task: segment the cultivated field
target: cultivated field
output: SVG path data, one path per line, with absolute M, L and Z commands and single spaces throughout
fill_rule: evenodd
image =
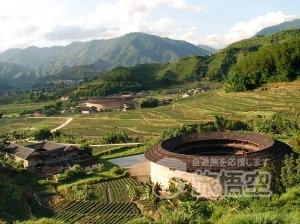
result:
M 35 203 L 32 203 L 32 209 L 34 214 L 38 214 L 45 217 L 51 217 L 55 219 L 61 220 L 67 223 L 117 223 L 115 224 L 124 223 L 133 218 L 140 216 L 140 211 L 134 203 L 130 200 L 127 186 L 140 186 L 140 183 L 131 178 L 123 178 L 121 179 L 113 180 L 91 185 L 78 186 L 68 189 L 64 192 L 61 193 L 65 195 L 64 200 L 55 204 L 49 208 L 39 206 Z
M 40 128 L 47 127 L 50 129 L 52 129 L 60 125 L 66 121 L 68 119 L 63 117 L 59 118 L 51 118 L 53 117 L 45 118 L 41 118 L 35 117 L 37 118 L 31 118 L 29 117 L 27 118 L 9 117 L 5 117 L 1 119 L 0 120 L 0 124 L 1 126 L 0 131 L 0 135 L 1 135 L 14 131 L 18 130 L 19 131 L 33 131 Z
M 96 139 L 105 134 L 117 130 L 123 130 L 131 136 L 141 136 L 149 139 L 158 138 L 165 129 L 172 127 L 178 127 L 183 124 L 193 124 L 213 121 L 215 115 L 222 115 L 229 119 L 239 119 L 244 120 L 253 118 L 257 116 L 264 116 L 268 117 L 278 112 L 290 119 L 296 119 L 300 124 L 300 81 L 296 81 L 291 83 L 279 83 L 269 85 L 267 90 L 258 90 L 250 92 L 236 93 L 226 93 L 220 90 L 214 91 L 210 91 L 183 99 L 176 100 L 173 104 L 152 109 L 135 110 L 123 112 L 109 112 L 90 115 L 82 115 L 75 118 L 68 126 L 63 129 L 64 132 L 81 136 L 85 136 L 87 138 Z
M 193 124 L 213 121 L 215 115 L 222 115 L 229 119 L 238 119 L 245 120 L 260 116 L 269 117 L 275 113 L 280 113 L 284 116 L 290 119 L 297 120 L 300 124 L 300 80 L 288 83 L 281 83 L 271 84 L 266 87 L 254 91 L 239 93 L 226 93 L 221 90 L 213 90 L 183 99 L 178 99 L 169 105 L 156 108 L 138 110 L 103 112 L 90 115 L 65 115 L 74 117 L 72 122 L 61 130 L 65 133 L 83 137 L 87 139 L 99 140 L 99 138 L 107 133 L 119 130 L 124 130 L 130 137 L 138 137 L 147 141 L 150 139 L 157 139 L 161 136 L 162 132 L 168 128 L 175 127 L 185 124 Z M 15 129 L 36 128 L 43 126 L 47 126 L 50 128 L 57 126 L 67 120 L 62 118 L 50 120 L 46 119 L 10 118 L 13 120 L 8 120 L 4 119 L 0 120 L 1 126 L 1 134 Z M 12 104 L 7 107 L 16 112 L 20 106 L 13 109 Z
M 21 103 L 17 103 L 5 105 L 0 105 L 0 111 L 5 112 L 3 113 L 9 116 L 17 116 L 21 111 L 28 110 L 34 110 L 43 108 L 46 105 L 53 103 L 53 101 L 48 101 L 50 102 L 42 103 L 25 103 L 27 104 Z

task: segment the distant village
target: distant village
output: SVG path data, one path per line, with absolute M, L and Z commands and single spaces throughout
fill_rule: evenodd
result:
M 147 97 L 147 94 L 140 92 L 142 93 L 136 93 L 128 95 L 113 96 L 101 98 L 91 98 L 80 105 L 82 106 L 78 106 L 82 114 L 89 114 L 93 113 L 106 111 L 111 110 L 115 110 L 124 111 L 136 109 L 138 108 L 138 99 L 143 97 Z M 167 92 L 168 95 L 173 94 L 179 94 L 181 98 L 187 98 L 193 95 L 202 93 L 206 91 L 205 89 L 199 89 L 191 89 L 186 92 L 180 90 L 176 90 Z M 169 104 L 173 102 L 176 98 L 167 98 L 158 100 L 157 106 L 164 106 Z M 63 101 L 68 100 L 68 96 L 62 96 L 61 100 Z
M 57 92 L 56 97 L 51 100 L 56 100 L 55 104 L 41 108 L 37 108 L 32 111 L 23 111 L 20 115 L 21 117 L 28 116 L 38 117 L 43 116 L 49 116 L 62 113 L 73 113 L 90 114 L 114 110 L 121 111 L 133 110 L 138 108 L 142 108 L 140 104 L 141 101 L 148 98 L 153 98 L 151 94 L 146 92 L 140 92 L 124 95 L 116 95 L 104 97 L 96 97 L 87 99 L 81 99 L 75 102 L 67 93 L 60 96 L 59 100 L 57 102 Z M 164 106 L 172 103 L 172 102 L 181 98 L 187 98 L 193 95 L 200 94 L 207 91 L 208 87 L 183 90 L 177 89 L 164 90 L 163 97 L 157 98 L 157 104 L 148 107 L 153 107 Z M 26 94 L 28 99 L 33 103 L 42 102 L 44 97 L 50 94 L 51 95 L 53 91 L 49 89 L 39 90 L 31 89 L 33 90 L 24 91 L 6 92 L 0 94 L 2 97 Z M 59 80 L 51 82 L 51 85 L 63 85 L 67 89 L 71 89 L 80 84 L 80 81 L 66 80 Z

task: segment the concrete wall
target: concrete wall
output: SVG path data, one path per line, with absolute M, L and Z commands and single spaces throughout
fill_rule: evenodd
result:
M 196 192 L 200 194 L 200 196 L 210 198 L 215 198 L 220 196 L 222 192 L 222 186 L 219 181 L 215 178 L 208 176 L 203 175 L 204 173 L 199 171 L 198 173 L 192 173 L 186 172 L 182 170 L 171 169 L 165 166 L 157 164 L 158 163 L 151 162 L 151 171 L 150 176 L 153 183 L 157 183 L 156 182 L 160 183 L 164 191 L 169 185 L 169 180 L 174 177 L 184 180 L 188 182 L 192 185 Z

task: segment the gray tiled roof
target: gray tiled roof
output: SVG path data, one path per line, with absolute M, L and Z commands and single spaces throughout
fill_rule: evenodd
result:
M 69 151 L 75 149 L 73 146 L 60 144 L 48 141 L 45 141 L 43 142 L 30 145 L 27 146 L 27 147 L 35 149 L 42 151 L 49 151 L 56 150 Z
M 63 145 L 60 144 L 47 141 L 45 142 L 44 143 L 42 147 L 42 149 L 49 151 L 62 149 L 66 147 L 67 146 Z
M 26 146 L 24 146 L 18 145 L 14 143 L 10 143 L 6 148 L 6 151 L 10 154 L 23 159 L 26 159 L 31 156 L 39 156 L 45 154 L 45 151 L 69 151 L 76 150 L 76 148 L 72 146 L 55 143 L 47 141 L 39 143 L 38 143 Z
M 30 155 L 35 154 L 39 154 L 36 150 L 31 148 L 19 145 L 12 143 L 10 143 L 6 148 L 6 150 L 8 153 L 20 158 L 25 159 L 27 159 Z

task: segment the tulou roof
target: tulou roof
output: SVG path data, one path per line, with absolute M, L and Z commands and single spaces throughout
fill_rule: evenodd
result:
M 151 161 L 172 168 L 166 159 L 174 159 L 183 162 L 186 166 L 187 171 L 193 172 L 199 169 L 205 170 L 206 169 L 217 171 L 224 169 L 251 169 L 259 167 L 259 161 L 261 166 L 263 160 L 272 163 L 281 163 L 285 155 L 291 153 L 292 151 L 290 147 L 284 143 L 273 139 L 268 136 L 259 134 L 244 132 L 227 132 L 210 132 L 190 134 L 168 139 L 152 147 L 145 152 L 145 157 Z M 231 166 L 224 165 L 221 161 L 230 161 Z M 206 161 L 211 162 L 206 164 L 202 161 Z M 247 162 L 241 165 L 241 161 Z

